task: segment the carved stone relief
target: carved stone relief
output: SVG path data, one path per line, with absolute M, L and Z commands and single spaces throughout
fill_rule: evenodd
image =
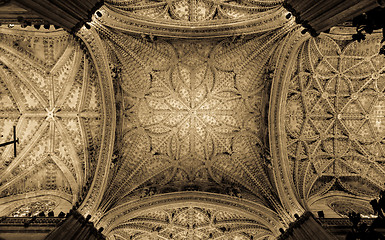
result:
M 270 36 L 261 36 L 235 41 L 228 40 L 220 41 L 159 40 L 150 41 L 115 32 L 112 38 L 106 39 L 106 44 L 111 50 L 112 62 L 116 62 L 113 69 L 115 80 L 120 83 L 120 97 L 116 97 L 121 109 L 119 119 L 120 124 L 115 149 L 116 157 L 114 167 L 115 174 L 108 188 L 102 203 L 102 210 L 130 200 L 125 197 L 136 191 L 135 195 L 146 196 L 169 191 L 209 189 L 210 184 L 224 192 L 234 196 L 242 194 L 240 189 L 245 189 L 252 199 L 280 208 L 267 176 L 265 156 L 266 142 L 266 105 L 268 101 L 269 84 L 265 75 L 266 56 L 271 49 L 270 42 L 265 42 Z
M 193 22 L 200 22 L 212 20 L 229 19 L 234 19 L 238 21 L 243 18 L 251 18 L 264 12 L 278 7 L 283 1 L 221 1 L 205 0 L 189 1 L 191 0 L 165 1 L 142 0 L 136 1 L 121 1 L 111 0 L 107 2 L 107 6 L 124 11 L 127 14 L 131 14 L 154 19 L 155 21 L 168 20 L 175 20 Z

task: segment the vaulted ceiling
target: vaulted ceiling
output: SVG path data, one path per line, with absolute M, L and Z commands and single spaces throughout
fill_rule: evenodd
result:
M 1 143 L 13 139 L 12 127 L 16 126 L 18 140 L 17 158 L 13 158 L 13 145 L 1 148 L 0 215 L 22 216 L 50 210 L 67 210 L 78 201 L 82 214 L 91 214 L 96 225 L 105 228 L 103 233 L 110 239 L 272 239 L 279 235 L 279 228 L 288 226 L 297 212 L 324 210 L 330 216 L 344 216 L 348 210 L 357 210 L 369 215 L 368 199 L 378 194 L 384 183 L 385 81 L 384 77 L 385 57 L 378 55 L 381 37 L 377 32 L 361 43 L 351 41 L 352 30 L 347 27 L 333 28 L 331 32 L 314 38 L 303 32 L 279 1 L 108 1 L 98 10 L 87 28 L 83 27 L 74 37 L 61 30 L 39 30 L 0 27 L 0 113 Z
M 98 150 L 100 146 L 103 112 L 100 91 L 100 86 L 97 81 L 97 73 L 93 63 L 71 36 L 62 31 L 31 34 L 25 31 L 11 31 L 2 28 L 1 37 L 1 67 L 0 71 L 1 81 L 1 116 L 0 123 L 3 142 L 14 139 L 12 126 L 16 126 L 16 135 L 19 140 L 17 147 L 17 156 L 14 157 L 13 145 L 9 145 L 0 149 L 1 159 L 1 203 L 15 202 L 29 198 L 49 196 L 55 197 L 55 201 L 73 203 L 84 197 L 93 178 L 97 162 Z
M 292 61 L 287 63 L 284 75 L 285 92 L 284 103 L 278 107 L 282 120 L 280 130 L 286 134 L 279 140 L 284 142 L 282 150 L 289 179 L 299 198 L 306 200 L 309 205 L 315 205 L 327 197 L 326 203 L 333 209 L 333 201 L 339 201 L 345 196 L 347 201 L 350 196 L 372 198 L 377 196 L 385 181 L 384 168 L 384 130 L 385 118 L 384 114 L 385 66 L 385 58 L 377 52 L 382 38 L 378 35 L 370 36 L 364 43 L 352 42 L 349 35 L 331 34 L 325 35 L 315 38 L 311 38 L 301 42 L 295 52 L 290 53 L 294 57 Z

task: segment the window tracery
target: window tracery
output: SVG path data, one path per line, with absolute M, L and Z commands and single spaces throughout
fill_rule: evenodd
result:
M 56 202 L 50 201 L 38 201 L 40 202 L 35 202 L 27 204 L 21 206 L 10 214 L 11 217 L 21 217 L 36 216 L 42 212 L 47 216 L 49 212 L 53 211 L 57 206 Z

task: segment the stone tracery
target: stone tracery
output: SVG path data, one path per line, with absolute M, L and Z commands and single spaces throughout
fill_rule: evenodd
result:
M 241 215 L 222 211 L 217 211 L 213 209 L 195 207 L 191 207 L 170 208 L 147 213 L 128 220 L 115 228 L 112 232 L 110 236 L 121 236 L 126 238 L 133 237 L 137 239 L 224 239 L 235 239 L 240 240 L 253 238 L 257 239 L 261 237 L 269 237 L 271 233 L 268 229 L 264 228 L 259 222 L 245 217 Z
M 210 20 L 227 19 L 235 19 L 237 20 L 248 17 L 249 18 L 261 13 L 261 12 L 276 8 L 282 1 L 216 1 L 206 0 L 190 1 L 186 0 L 172 1 L 121 1 L 111 0 L 106 3 L 111 7 L 119 9 L 129 13 L 155 19 L 169 19 L 193 22 L 201 22 Z
M 157 1 L 118 1 L 112 0 L 107 2 L 106 5 L 99 9 L 99 13 L 96 17 L 103 25 L 129 32 L 162 36 L 189 38 L 206 38 L 230 36 L 238 36 L 257 33 L 284 27 L 288 20 L 285 16 L 289 13 L 282 6 L 282 1 L 217 1 L 205 0 Z
M 157 184 L 163 186 L 168 183 L 170 187 L 182 188 L 176 186 L 181 176 L 188 189 L 201 189 L 199 185 L 206 186 L 213 183 L 221 185 L 224 178 L 235 184 L 247 189 L 266 204 L 277 204 L 277 200 L 268 181 L 266 167 L 261 159 L 263 154 L 261 150 L 265 143 L 266 131 L 262 124 L 266 116 L 265 107 L 267 100 L 268 85 L 254 76 L 254 69 L 263 69 L 268 59 L 263 57 L 271 50 L 260 47 L 258 43 L 269 45 L 272 41 L 264 41 L 275 38 L 271 36 L 262 36 L 238 42 L 224 41 L 209 41 L 204 43 L 196 41 L 160 41 L 148 42 L 123 34 L 115 33 L 108 41 L 121 69 L 119 80 L 122 94 L 121 133 L 115 149 L 118 153 L 116 178 L 111 182 L 102 204 L 104 210 L 130 200 L 126 197 L 138 188 L 143 188 L 150 179 L 159 179 Z M 244 52 L 244 48 L 255 49 L 250 53 Z M 144 51 L 134 51 L 140 46 Z M 240 65 L 239 59 L 244 59 Z
M 56 203 L 52 201 L 38 201 L 40 202 L 35 202 L 27 204 L 21 206 L 16 210 L 11 213 L 10 216 L 15 217 L 35 216 L 42 212 L 44 212 L 46 216 L 49 212 L 54 210 L 56 206 Z
M 103 226 L 107 235 L 112 239 L 117 236 L 129 238 L 135 236 L 139 236 L 143 238 L 148 237 L 172 239 L 175 237 L 182 239 L 191 239 L 185 237 L 195 235 L 205 239 L 210 239 L 210 234 L 213 239 L 234 239 L 236 237 L 260 237 L 264 239 L 270 239 L 275 235 L 279 226 L 281 226 L 278 215 L 273 211 L 261 205 L 251 201 L 238 199 L 228 196 L 217 194 L 191 191 L 187 192 L 172 193 L 154 196 L 150 198 L 135 200 L 112 209 L 103 216 L 98 224 L 99 226 Z
M 349 195 L 375 195 L 382 186 L 383 174 L 385 120 L 383 111 L 385 104 L 383 71 L 384 61 L 377 53 L 377 37 L 359 45 L 334 35 L 326 35 L 313 39 L 301 34 L 282 6 L 280 1 L 213 1 L 209 0 L 187 1 L 116 1 L 110 0 L 100 11 L 89 25 L 78 33 L 90 52 L 85 55 L 65 33 L 49 37 L 14 36 L 1 45 L 0 98 L 0 129 L 5 139 L 9 139 L 11 126 L 16 125 L 23 137 L 18 159 L 12 159 L 10 147 L 2 152 L 4 180 L 0 188 L 6 196 L 0 199 L 0 203 L 12 201 L 21 194 L 51 194 L 73 203 L 84 189 L 84 183 L 97 172 L 92 187 L 80 209 L 86 214 L 90 213 L 100 225 L 110 227 L 115 220 L 131 213 L 127 205 L 178 192 L 199 196 L 203 193 L 216 193 L 237 202 L 225 211 L 207 207 L 160 207 L 149 214 L 144 211 L 126 219 L 108 232 L 111 239 L 147 238 L 186 239 L 228 238 L 233 239 L 268 238 L 279 233 L 272 231 L 292 220 L 286 214 L 301 213 L 308 203 L 325 204 L 341 216 L 348 207 L 337 196 L 328 202 L 323 197 L 343 192 Z M 230 214 L 241 201 L 258 203 L 262 210 L 255 212 L 261 219 L 257 220 Z M 275 77 L 274 81 L 283 97 L 269 101 L 270 85 L 267 69 Z M 231 215 L 223 225 L 208 224 L 219 211 Z M 270 137 L 267 132 L 267 108 L 270 108 L 270 129 L 280 128 Z M 209 40 L 172 39 L 159 36 L 190 38 L 233 37 Z M 278 115 L 283 126 L 273 121 L 275 108 L 284 108 Z M 265 223 L 259 223 L 265 216 L 263 210 L 271 215 Z M 115 110 L 117 114 L 116 140 L 114 144 Z M 288 169 L 289 183 L 280 174 Z M 269 139 L 281 138 L 269 148 Z M 195 201 L 205 201 L 208 197 L 202 196 Z M 271 167 L 269 150 L 274 158 Z M 241 33 L 254 34 L 244 38 Z M 299 206 L 287 207 L 297 201 Z M 354 209 L 366 209 L 358 204 Z M 275 168 L 273 176 L 268 167 Z M 116 96 L 112 93 L 112 79 Z M 176 218 L 165 218 L 173 213 Z M 205 223 L 187 223 L 200 220 Z M 12 61 L 25 63 L 12 65 Z

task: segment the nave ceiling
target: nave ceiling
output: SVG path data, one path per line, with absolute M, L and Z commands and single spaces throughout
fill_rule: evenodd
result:
M 61 30 L 38 30 L 1 27 L 0 112 L 1 142 L 13 139 L 12 126 L 16 126 L 18 138 L 17 157 L 13 158 L 13 145 L 1 149 L 1 187 L 0 210 L 3 215 L 22 215 L 30 212 L 67 210 L 76 202 L 80 203 L 79 212 L 91 215 L 97 226 L 105 228 L 104 233 L 110 239 L 271 239 L 279 235 L 278 229 L 287 227 L 295 213 L 323 210 L 331 216 L 343 216 L 352 209 L 371 215 L 367 200 L 376 197 L 384 182 L 385 81 L 384 76 L 385 58 L 378 54 L 381 37 L 377 32 L 361 43 L 351 41 L 351 30 L 346 27 L 333 28 L 331 32 L 314 38 L 305 33 L 283 7 L 281 1 L 108 1 L 74 37 Z

